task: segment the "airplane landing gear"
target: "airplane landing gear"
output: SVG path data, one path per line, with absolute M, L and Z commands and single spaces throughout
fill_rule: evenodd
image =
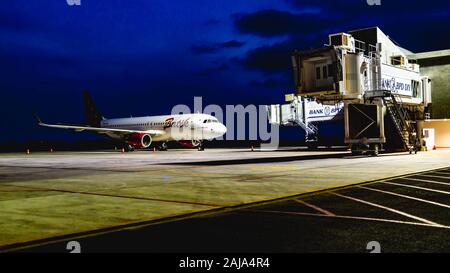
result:
M 375 144 L 371 147 L 373 148 L 372 152 L 372 156 L 378 156 L 379 154 L 379 145 L 377 144 Z
M 132 145 L 128 144 L 126 144 L 124 148 L 124 149 L 126 152 L 130 152 L 134 151 L 134 147 Z
M 200 141 L 198 147 L 198 151 L 204 151 L 204 145 L 203 141 Z
M 167 151 L 168 147 L 167 142 L 162 142 L 160 146 L 159 145 L 159 150 L 162 151 Z

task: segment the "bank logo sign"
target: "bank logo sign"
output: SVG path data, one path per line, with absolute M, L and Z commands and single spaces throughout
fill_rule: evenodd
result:
M 391 92 L 410 96 L 411 94 L 411 81 L 409 80 L 405 80 L 392 77 L 388 78 L 382 78 L 382 87 L 383 89 L 393 91 Z
M 307 104 L 308 108 L 306 112 L 308 116 L 308 118 L 323 118 L 327 119 L 329 117 L 330 119 L 339 114 L 343 108 L 343 103 L 339 103 L 335 105 L 325 105 L 314 102 L 310 102 Z

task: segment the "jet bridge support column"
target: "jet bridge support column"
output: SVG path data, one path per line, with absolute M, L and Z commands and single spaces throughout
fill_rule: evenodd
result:
M 383 144 L 386 143 L 385 128 L 384 124 L 385 108 L 381 100 L 377 99 L 369 104 L 345 102 L 344 107 L 345 143 L 351 145 L 352 152 L 357 153 L 363 150 L 368 151 L 377 156 L 379 150 L 383 150 Z

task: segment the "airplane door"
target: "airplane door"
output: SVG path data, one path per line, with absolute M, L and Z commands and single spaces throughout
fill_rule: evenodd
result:
M 203 139 L 203 128 L 205 125 L 202 119 L 198 119 L 197 121 L 197 125 L 193 120 L 189 121 L 191 122 L 190 128 L 191 126 L 191 132 L 190 139 L 196 140 L 201 139 Z

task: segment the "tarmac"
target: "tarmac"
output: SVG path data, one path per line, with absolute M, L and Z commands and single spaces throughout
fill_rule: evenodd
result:
M 336 240 L 329 248 L 312 246 L 323 246 L 326 239 L 332 239 L 332 231 L 352 231 L 339 223 L 346 217 L 385 219 L 390 221 L 354 219 L 359 224 L 369 222 L 380 226 L 379 231 L 389 237 L 383 230 L 399 221 L 419 223 L 404 226 L 445 231 L 448 238 L 448 202 L 439 199 L 448 192 L 445 168 L 450 167 L 450 150 L 437 150 L 410 155 L 406 153 L 383 154 L 377 157 L 353 156 L 347 151 L 307 151 L 300 149 L 287 149 L 279 151 L 262 151 L 246 149 L 208 149 L 202 153 L 195 150 L 143 151 L 128 153 L 117 151 L 83 152 L 62 152 L 0 155 L 0 251 L 10 251 L 43 250 L 71 239 L 101 240 L 102 236 L 116 236 L 129 229 L 143 232 L 149 228 L 160 230 L 166 225 L 176 225 L 177 229 L 186 222 L 195 221 L 205 227 L 180 230 L 206 232 L 208 220 L 203 221 L 205 215 L 212 214 L 219 219 L 226 219 L 226 215 L 242 217 L 229 228 L 239 233 L 251 230 L 252 224 L 267 220 L 267 224 L 273 220 L 274 231 L 279 232 L 290 228 L 278 217 L 285 217 L 284 208 L 292 206 L 283 204 L 288 201 L 313 210 L 305 213 L 327 215 L 326 211 L 338 217 L 305 215 L 301 217 L 321 218 L 316 220 L 317 227 L 331 237 L 323 236 L 322 244 L 292 243 L 283 247 L 270 244 L 262 245 L 255 243 L 253 247 L 255 251 L 268 251 L 266 246 L 275 251 L 355 251 L 354 244 L 342 242 L 341 248 L 336 248 Z M 401 196 L 380 192 L 385 191 L 411 196 L 382 186 L 429 192 L 420 188 L 430 188 L 430 182 L 411 180 L 411 174 L 442 168 L 442 173 L 435 175 L 444 177 L 413 178 L 440 182 L 432 184 L 431 193 L 440 195 L 433 200 L 443 206 L 428 203 L 424 215 L 418 207 L 418 213 L 408 205 L 406 214 L 391 211 L 405 212 L 396 205 L 387 205 L 383 202 L 405 198 Z M 206 239 L 189 248 L 194 251 L 246 250 L 234 243 L 234 248 L 224 241 L 211 247 Z M 390 180 L 390 184 L 381 185 L 377 191 L 354 187 L 350 193 L 345 193 L 346 188 L 364 183 L 389 179 L 405 179 L 401 176 L 409 177 L 407 181 Z M 416 235 L 406 231 L 401 238 L 413 240 L 416 247 L 405 247 L 404 250 L 420 251 L 424 246 Z M 111 251 L 140 251 L 143 246 L 113 248 L 108 244 L 97 244 L 93 251 L 101 251 L 102 247 Z M 166 248 L 153 244 L 154 248 L 142 248 L 146 251 L 183 251 L 181 247 L 168 243 Z M 379 194 L 384 198 L 381 203 L 376 199 L 369 201 L 354 190 Z M 353 214 L 355 202 L 372 208 Z M 395 214 L 394 218 L 372 212 L 374 207 Z M 271 241 L 277 238 L 276 233 L 257 233 Z M 443 250 L 436 243 L 424 249 L 428 251 Z M 346 201 L 352 214 L 341 207 Z M 428 216 L 439 209 L 438 218 Z M 275 202 L 282 202 L 280 209 L 274 209 Z M 278 216 L 267 218 L 259 218 L 268 214 Z M 336 195 L 326 192 L 343 190 Z M 148 231 L 148 240 L 155 239 Z M 308 200 L 310 195 L 320 199 Z M 394 184 L 406 183 L 410 187 Z M 325 227 L 322 221 L 330 221 Z M 427 203 L 406 198 L 422 204 Z M 300 198 L 299 203 L 291 198 Z M 314 207 L 324 210 L 318 212 Z M 443 240 L 438 236 L 434 240 Z

